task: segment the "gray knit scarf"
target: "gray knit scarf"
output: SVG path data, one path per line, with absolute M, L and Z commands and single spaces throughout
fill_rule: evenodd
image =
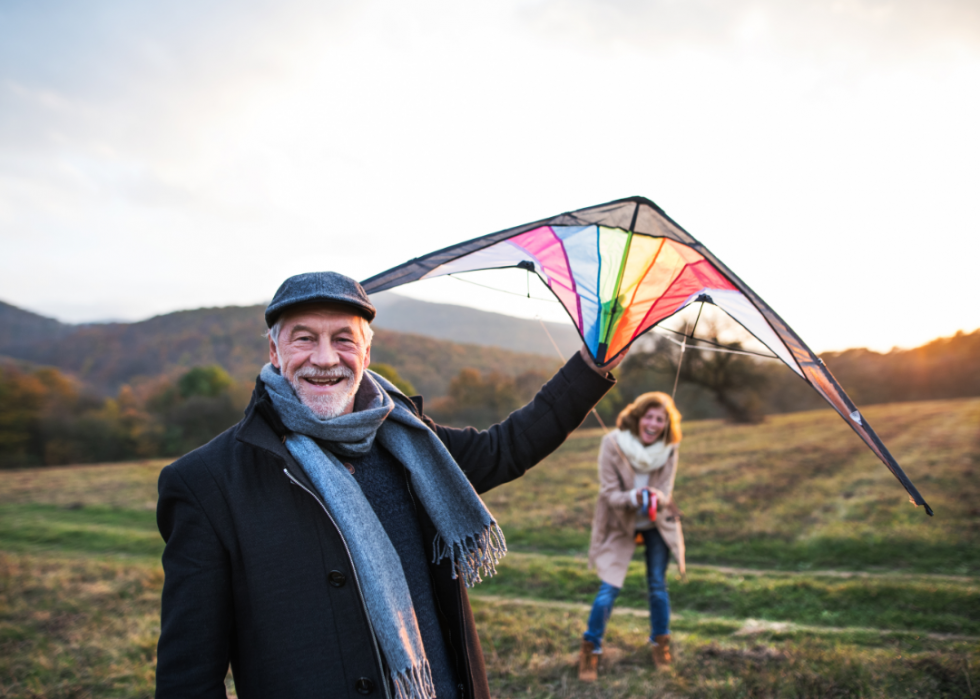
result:
M 460 575 L 468 588 L 481 581 L 481 573 L 492 577 L 496 564 L 506 551 L 503 533 L 439 438 L 400 401 L 408 402 L 394 386 L 377 374 L 365 370 L 352 413 L 324 421 L 302 404 L 287 380 L 268 363 L 260 375 L 276 410 L 286 427 L 293 431 L 285 438 L 285 445 L 312 480 L 338 526 L 350 550 L 371 623 L 389 665 L 398 699 L 430 699 L 436 695 L 400 558 L 356 481 L 336 457 L 367 454 L 376 438 L 411 473 L 411 485 L 436 528 L 433 563 L 449 558 L 455 577 Z M 313 439 L 325 444 L 323 450 Z

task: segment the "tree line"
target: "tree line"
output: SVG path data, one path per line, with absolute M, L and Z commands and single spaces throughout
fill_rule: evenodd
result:
M 26 369 L 11 363 L 0 367 L 0 468 L 11 468 L 79 463 L 109 462 L 143 458 L 176 457 L 204 444 L 240 420 L 250 396 L 253 385 L 235 381 L 220 365 L 197 366 L 174 376 L 165 376 L 122 386 L 114 397 L 104 398 L 88 390 L 77 381 L 53 368 Z M 371 367 L 405 392 L 412 395 L 416 390 L 389 365 L 378 364 Z
M 12 364 L 0 365 L 0 468 L 115 461 L 138 458 L 175 457 L 201 445 L 240 420 L 253 384 L 235 381 L 222 367 L 213 364 L 124 385 L 109 399 L 87 391 L 79 382 L 53 368 L 30 369 Z M 620 410 L 642 392 L 657 390 L 671 393 L 677 383 L 676 402 L 686 419 L 720 418 L 743 423 L 759 422 L 769 414 L 823 408 L 827 405 L 801 378 L 780 363 L 745 355 L 688 348 L 682 356 L 674 343 L 653 337 L 644 346 L 635 348 L 617 371 L 618 383 L 596 408 L 604 423 L 611 426 Z M 822 358 L 857 405 L 903 401 L 980 396 L 980 330 L 937 340 L 918 348 L 879 353 L 864 349 L 822 354 Z M 550 377 L 552 372 L 533 368 L 513 376 L 500 371 L 463 368 L 449 379 L 447 393 L 424 404 L 428 416 L 445 425 L 488 427 L 527 403 Z M 391 364 L 377 363 L 370 366 L 410 396 L 417 391 Z M 740 344 L 717 342 L 738 351 Z
M 709 331 L 706 338 L 714 345 L 709 351 L 690 347 L 682 354 L 676 344 L 655 335 L 633 349 L 616 372 L 618 383 L 596 407 L 603 424 L 612 426 L 620 410 L 641 394 L 652 390 L 674 394 L 678 407 L 686 419 L 722 419 L 736 423 L 758 423 L 767 415 L 826 408 L 827 404 L 804 380 L 780 362 L 737 353 L 744 349 L 739 342 L 723 342 L 720 333 Z M 895 349 L 885 354 L 863 349 L 824 353 L 820 356 L 857 405 L 980 396 L 980 330 L 939 339 L 910 350 Z M 436 420 L 448 424 L 484 427 L 504 419 L 509 413 L 525 404 L 551 375 L 540 371 L 530 371 L 513 378 L 498 372 L 481 372 L 466 368 L 451 380 L 447 396 L 426 405 L 427 412 Z M 586 424 L 599 425 L 591 415 Z
M 237 421 L 241 415 L 241 399 L 235 383 L 221 366 L 211 365 L 193 368 L 176 378 L 162 377 L 137 386 L 124 385 L 113 398 L 102 398 L 87 391 L 76 381 L 52 368 L 26 370 L 13 366 L 0 367 L 0 468 L 77 463 L 87 463 L 179 455 L 206 442 Z
M 717 333 L 709 333 L 707 339 L 715 345 L 712 351 L 687 348 L 683 355 L 675 344 L 653 335 L 645 350 L 631 352 L 618 373 L 619 384 L 601 405 L 599 412 L 607 419 L 613 419 L 619 410 L 641 393 L 653 390 L 672 392 L 676 381 L 676 403 L 686 419 L 722 418 L 735 423 L 759 423 L 766 415 L 824 408 L 828 405 L 806 382 L 780 362 L 743 354 L 713 351 L 718 348 L 739 351 L 743 349 L 739 342 L 722 342 Z M 862 348 L 820 354 L 825 364 L 858 407 L 880 403 L 947 399 L 980 396 L 980 330 L 935 340 L 917 348 L 881 353 Z

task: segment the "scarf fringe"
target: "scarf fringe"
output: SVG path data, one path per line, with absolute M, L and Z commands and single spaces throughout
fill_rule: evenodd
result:
M 475 535 L 469 535 L 462 541 L 446 542 L 440 534 L 436 534 L 433 543 L 434 554 L 432 562 L 437 564 L 446 558 L 450 559 L 453 570 L 453 580 L 461 576 L 466 587 L 471 588 L 483 580 L 482 576 L 493 577 L 496 573 L 496 566 L 508 550 L 503 532 L 495 522 L 491 522 L 484 530 Z
M 401 672 L 392 672 L 392 678 L 394 685 L 396 699 L 435 699 L 436 695 L 434 684 L 432 679 L 430 666 L 427 660 L 423 659 L 420 663 L 415 664 Z

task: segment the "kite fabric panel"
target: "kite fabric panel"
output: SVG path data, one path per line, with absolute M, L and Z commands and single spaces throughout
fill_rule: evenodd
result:
M 711 303 L 724 311 L 772 351 L 774 355 L 822 395 L 902 483 L 914 504 L 924 506 L 928 515 L 934 513 L 820 359 L 773 310 L 718 259 L 649 200 L 641 197 L 632 197 L 563 214 L 473 239 L 415 259 L 361 282 L 366 292 L 371 294 L 411 282 L 462 272 L 517 267 L 536 273 L 564 307 L 597 365 L 609 364 L 643 334 L 693 303 Z

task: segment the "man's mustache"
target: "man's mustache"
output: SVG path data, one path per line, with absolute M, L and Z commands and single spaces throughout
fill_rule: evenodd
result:
M 294 375 L 294 379 L 307 378 L 320 378 L 324 379 L 341 378 L 354 379 L 356 374 L 348 367 L 342 365 L 328 369 L 323 369 L 311 366 L 299 368 Z

